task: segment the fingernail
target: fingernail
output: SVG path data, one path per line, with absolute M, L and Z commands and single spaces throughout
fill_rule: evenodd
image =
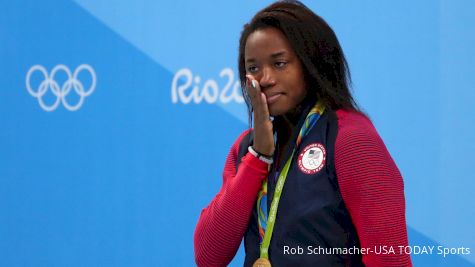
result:
M 255 88 L 256 88 L 256 81 L 254 80 L 252 80 L 252 87 Z

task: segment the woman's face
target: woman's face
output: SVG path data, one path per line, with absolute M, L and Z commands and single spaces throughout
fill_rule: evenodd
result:
M 302 101 L 305 97 L 307 92 L 302 65 L 287 39 L 280 30 L 272 27 L 257 30 L 250 34 L 246 42 L 244 55 L 246 74 L 250 74 L 259 82 L 262 91 L 266 96 L 270 115 L 274 116 L 283 115 L 295 109 Z

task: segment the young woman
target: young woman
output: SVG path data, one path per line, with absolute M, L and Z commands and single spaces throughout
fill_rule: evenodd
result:
M 226 266 L 233 258 L 243 238 L 246 254 L 244 266 L 411 266 L 410 258 L 400 246 L 408 246 L 405 217 L 405 205 L 402 177 L 371 121 L 357 108 L 349 89 L 349 72 L 342 50 L 334 33 L 326 22 L 298 1 L 276 2 L 257 13 L 249 24 L 245 25 L 240 39 L 239 56 L 239 70 L 250 118 L 254 126 L 240 135 L 231 148 L 224 167 L 222 188 L 206 209 L 202 211 L 194 236 L 196 262 L 198 266 Z

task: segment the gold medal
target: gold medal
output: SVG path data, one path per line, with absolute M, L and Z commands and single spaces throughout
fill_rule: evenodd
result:
M 265 258 L 263 258 L 261 257 L 256 260 L 252 266 L 255 267 L 271 267 L 271 264 L 269 260 Z

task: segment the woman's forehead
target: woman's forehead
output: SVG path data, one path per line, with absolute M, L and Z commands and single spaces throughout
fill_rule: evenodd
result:
M 283 33 L 279 30 L 270 26 L 269 28 L 258 29 L 250 34 L 246 41 L 245 54 L 246 60 L 249 59 L 265 57 L 274 57 L 282 55 L 289 54 L 293 53 L 293 50 L 288 40 Z

